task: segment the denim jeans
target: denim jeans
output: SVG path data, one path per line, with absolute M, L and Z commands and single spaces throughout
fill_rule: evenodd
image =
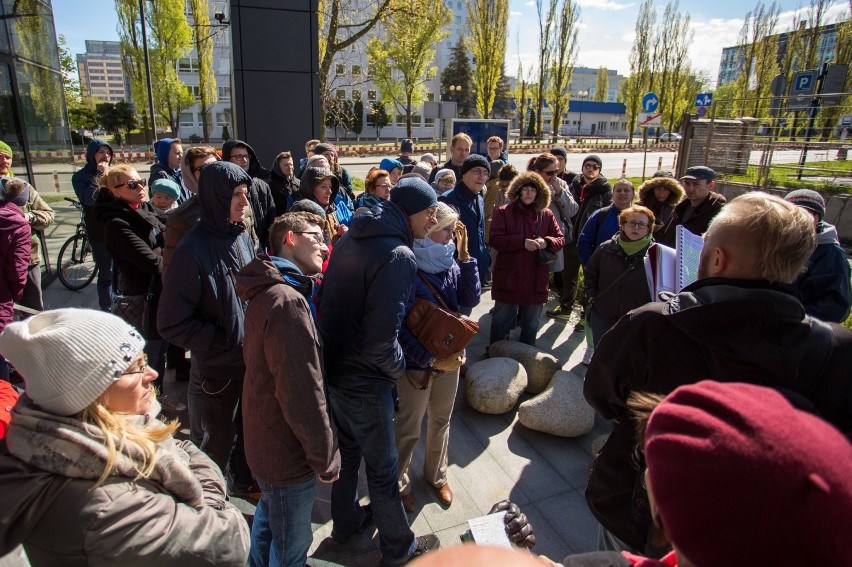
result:
M 415 549 L 416 543 L 403 508 L 397 483 L 397 452 L 395 444 L 393 420 L 394 405 L 392 392 L 358 395 L 331 386 L 329 390 L 329 398 L 335 423 L 337 427 L 341 462 L 340 477 L 332 486 L 331 511 L 333 523 L 333 533 L 345 538 L 354 533 L 363 521 L 364 515 L 359 506 L 357 490 L 360 463 L 362 456 L 365 462 L 368 486 L 373 515 L 378 529 L 381 554 L 384 562 L 391 565 L 404 563 Z
M 97 291 L 100 309 L 103 311 L 110 311 L 111 307 L 111 294 L 110 289 L 112 282 L 112 258 L 106 246 L 105 242 L 90 242 L 95 263 L 98 270 L 97 279 Z
M 261 498 L 256 508 L 251 530 L 251 544 L 249 562 L 250 567 L 302 567 L 306 565 L 307 554 L 313 539 L 311 519 L 315 491 L 316 477 L 312 477 L 296 485 L 282 486 L 272 485 L 257 479 L 262 492 Z
M 540 319 L 543 306 L 539 304 L 533 305 L 519 305 L 496 302 L 492 311 L 492 318 L 490 334 L 490 344 L 503 339 L 505 335 L 515 327 L 519 311 L 521 329 L 519 341 L 535 347 L 536 336 L 540 326 Z

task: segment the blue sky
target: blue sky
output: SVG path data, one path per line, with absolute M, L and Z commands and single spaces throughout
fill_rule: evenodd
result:
M 641 0 L 577 0 L 581 8 L 578 65 L 614 69 L 623 75 L 629 74 L 628 56 L 633 40 L 635 21 Z M 745 14 L 755 5 L 749 0 L 680 0 L 681 11 L 690 14 L 695 35 L 690 51 L 691 60 L 700 69 L 706 71 L 711 80 L 711 85 L 715 84 L 722 48 L 734 45 Z M 117 21 L 113 0 L 52 0 L 57 33 L 66 36 L 72 54 L 85 52 L 85 39 L 106 40 L 117 40 Z M 535 67 L 537 59 L 538 33 L 535 0 L 510 0 L 510 29 L 506 56 L 507 74 L 515 75 L 519 58 L 526 70 Z M 800 3 L 796 0 L 778 0 L 782 10 L 779 27 L 788 30 L 797 19 L 796 10 Z M 846 10 L 846 3 L 838 1 L 833 4 L 827 21 L 832 22 Z M 666 0 L 657 0 L 658 12 L 662 13 Z M 217 0 L 215 4 L 227 4 L 222 0 Z

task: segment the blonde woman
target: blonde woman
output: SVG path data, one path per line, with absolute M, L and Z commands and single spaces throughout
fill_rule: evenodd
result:
M 225 482 L 217 466 L 190 442 L 173 439 L 178 423 L 162 423 L 157 417 L 160 408 L 151 385 L 158 374 L 146 364 L 143 336 L 116 316 L 93 310 L 60 308 L 9 325 L 0 336 L 0 352 L 12 362 L 24 378 L 27 389 L 13 409 L 6 439 L 6 452 L 0 456 L 0 507 L 5 519 L 0 524 L 0 557 L 11 547 L 22 543 L 32 564 L 74 566 L 99 565 L 147 566 L 246 565 L 250 532 L 240 512 L 226 501 Z
M 414 512 L 415 506 L 409 470 L 415 446 L 419 440 L 423 418 L 428 413 L 423 477 L 435 490 L 440 501 L 447 506 L 452 505 L 453 493 L 447 481 L 449 426 L 459 379 L 459 370 L 464 361 L 463 351 L 445 359 L 436 359 L 403 325 L 399 337 L 406 359 L 406 380 L 397 381 L 400 409 L 394 421 L 398 458 L 398 480 L 403 504 L 407 512 Z M 410 301 L 411 306 L 416 296 L 441 305 L 430 286 L 438 293 L 447 307 L 456 312 L 462 307 L 474 308 L 480 301 L 480 284 L 476 259 L 468 253 L 465 227 L 459 220 L 458 211 L 440 201 L 437 206 L 437 224 L 431 228 L 424 239 L 415 239 L 412 247 L 417 263 L 418 273 L 415 280 Z M 457 250 L 458 261 L 453 259 Z

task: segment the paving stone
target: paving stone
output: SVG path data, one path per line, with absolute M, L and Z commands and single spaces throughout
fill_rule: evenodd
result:
M 527 378 L 526 371 L 517 361 L 507 358 L 498 357 L 480 361 L 470 366 L 465 377 L 466 397 L 470 406 L 483 413 L 494 414 L 500 414 L 510 411 L 516 404 L 520 395 L 527 386 Z
M 518 419 L 523 425 L 532 429 L 564 437 L 578 437 L 591 431 L 594 425 L 594 411 L 588 404 L 583 396 L 581 379 L 569 372 L 559 371 L 554 374 L 551 384 L 538 396 L 521 404 L 518 411 Z
M 609 434 L 598 435 L 593 441 L 592 444 L 592 455 L 595 456 L 600 452 L 600 450 L 606 442 L 609 436 Z
M 542 392 L 549 384 L 555 372 L 561 369 L 561 365 L 555 356 L 538 348 L 520 342 L 508 340 L 493 343 L 489 350 L 490 357 L 506 357 L 517 361 L 525 368 L 527 375 L 527 384 L 526 391 L 535 394 Z
M 565 555 L 570 552 L 581 553 L 596 550 L 598 523 L 587 507 L 582 491 L 575 490 L 564 493 L 534 504 L 533 507 L 539 511 L 553 528 L 568 545 L 570 549 L 566 550 Z M 558 562 L 564 557 L 550 557 Z

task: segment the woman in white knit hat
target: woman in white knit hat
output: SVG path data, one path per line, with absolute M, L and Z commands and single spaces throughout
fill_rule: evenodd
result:
M 136 329 L 109 313 L 82 309 L 61 309 L 42 313 L 24 321 L 9 324 L 0 336 L 0 352 L 13 363 L 25 380 L 26 390 L 12 410 L 4 450 L 0 449 L 0 557 L 22 543 L 33 565 L 180 565 L 246 565 L 250 532 L 240 512 L 226 501 L 225 483 L 220 469 L 189 441 L 177 441 L 172 437 L 179 424 L 158 421 L 160 407 L 150 383 L 158 376 L 148 365 L 144 353 L 145 341 Z

